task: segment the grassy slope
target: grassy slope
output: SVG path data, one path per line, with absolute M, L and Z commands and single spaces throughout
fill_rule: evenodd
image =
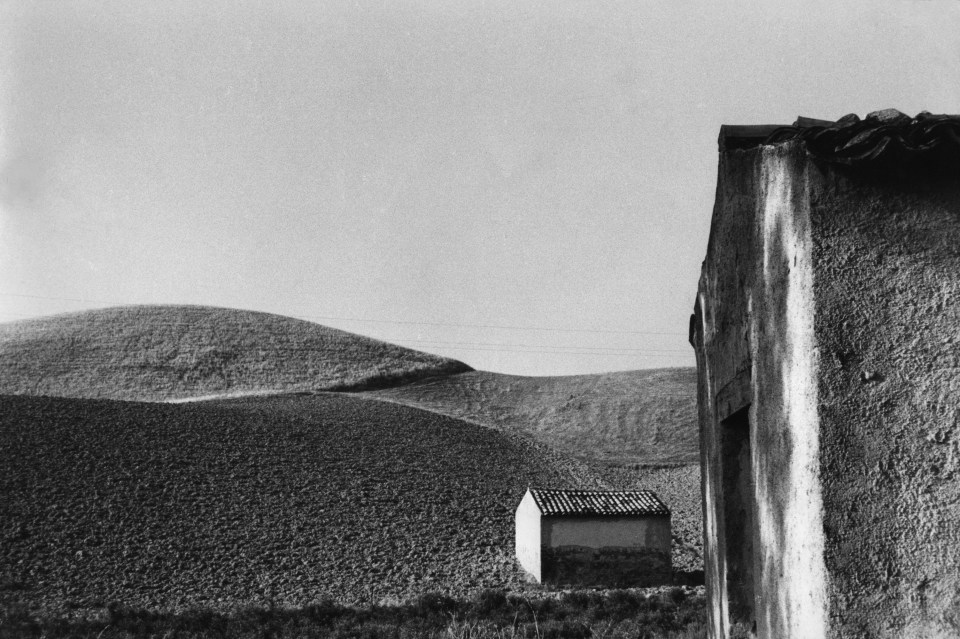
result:
M 541 441 L 588 461 L 616 462 L 622 464 L 682 464 L 699 463 L 696 407 L 696 376 L 694 368 L 635 371 L 566 377 L 523 377 L 476 371 L 370 392 L 375 397 L 422 408 L 482 424 L 526 433 Z
M 0 324 L 0 393 L 145 400 L 149 401 L 214 395 L 282 392 L 385 385 L 415 379 L 470 370 L 466 364 L 292 318 L 256 312 L 197 306 L 133 306 L 90 311 Z
M 336 394 L 170 404 L 0 396 L 0 545 L 0 590 L 6 599 L 53 611 L 69 605 L 91 608 L 116 600 L 126 605 L 168 609 L 195 606 L 219 608 L 269 602 L 298 607 L 327 597 L 346 603 L 404 599 L 432 590 L 461 595 L 485 587 L 523 587 L 513 557 L 514 511 L 527 485 L 593 485 L 561 470 L 532 445 L 498 432 L 422 410 Z

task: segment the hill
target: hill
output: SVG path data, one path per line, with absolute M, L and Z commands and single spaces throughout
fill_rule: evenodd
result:
M 221 608 L 251 604 L 304 605 L 327 597 L 344 604 L 409 599 L 429 590 L 461 595 L 487 587 L 524 588 L 513 558 L 513 513 L 527 485 L 595 486 L 597 481 L 576 464 L 566 464 L 532 444 L 483 427 L 417 409 L 338 394 L 166 404 L 34 397 L 0 397 L 0 547 L 0 589 L 7 600 L 49 610 L 99 607 L 112 601 L 154 609 Z
M 375 387 L 472 370 L 461 362 L 424 353 L 301 320 L 265 313 L 199 306 L 132 306 L 81 312 L 0 324 L 0 393 L 122 399 L 150 401 L 231 395 Z
M 686 572 L 702 571 L 702 524 L 695 368 L 634 371 L 563 377 L 523 377 L 476 371 L 362 393 L 361 395 L 413 406 L 527 437 L 588 464 L 600 475 L 606 488 L 654 490 L 672 509 L 673 559 L 675 570 Z
M 370 392 L 374 397 L 421 408 L 484 425 L 523 433 L 586 461 L 635 465 L 674 465 L 699 463 L 699 443 L 697 426 L 696 371 L 692 367 L 561 377 L 521 377 L 478 371 L 436 378 Z
M 230 572 L 263 550 L 253 542 L 233 549 L 200 545 L 172 568 L 166 564 L 169 550 L 152 550 L 140 558 L 132 552 L 155 534 L 132 521 L 131 535 L 105 545 L 106 553 L 127 553 L 123 560 L 99 558 L 89 574 L 70 557 L 43 554 L 72 547 L 96 528 L 97 496 L 106 494 L 92 467 L 77 468 L 71 456 L 83 454 L 91 465 L 102 455 L 120 476 L 108 480 L 115 512 L 138 513 L 148 524 L 183 509 L 199 517 L 197 506 L 170 508 L 157 501 L 137 505 L 134 498 L 155 489 L 190 504 L 192 485 L 202 485 L 206 501 L 233 487 L 233 465 L 269 458 L 262 472 L 284 474 L 275 455 L 290 454 L 313 470 L 315 486 L 345 486 L 362 475 L 363 498 L 371 504 L 412 502 L 433 475 L 444 500 L 463 501 L 434 458 L 453 463 L 444 443 L 418 448 L 421 424 L 441 424 L 470 438 L 492 438 L 512 451 L 502 459 L 497 447 L 484 449 L 494 476 L 470 475 L 477 487 L 576 484 L 612 488 L 655 489 L 673 510 L 674 568 L 687 573 L 702 568 L 694 371 L 685 368 L 538 379 L 474 371 L 464 364 L 291 318 L 231 309 L 168 306 L 115 308 L 0 325 L 0 393 L 155 401 L 236 397 L 179 405 L 10 397 L 3 399 L 1 456 L 11 455 L 2 494 L 19 494 L 0 519 L 25 522 L 22 528 L 4 528 L 0 540 L 15 539 L 18 548 L 0 562 L 0 590 L 41 583 L 39 601 L 72 599 L 68 590 L 88 579 L 96 592 L 115 592 L 117 600 L 151 601 L 131 586 L 98 585 L 97 570 L 107 576 L 134 556 L 136 571 L 166 570 L 188 595 L 164 591 L 161 600 L 206 605 L 195 594 L 219 578 L 227 583 L 211 588 L 229 602 L 276 591 L 291 601 L 288 587 L 231 586 L 232 579 L 249 580 L 252 574 Z M 319 541 L 347 558 L 339 564 L 326 553 L 298 555 L 325 572 L 320 581 L 293 579 L 305 593 L 328 581 L 346 602 L 447 588 L 464 590 L 471 583 L 517 584 L 510 534 L 515 495 L 500 502 L 485 539 L 497 563 L 491 565 L 470 541 L 463 547 L 450 529 L 433 530 L 436 520 L 421 513 L 411 520 L 402 509 L 377 509 L 369 504 L 359 511 L 402 540 L 398 548 L 433 548 L 413 533 L 416 528 L 443 536 L 442 547 L 456 549 L 438 560 L 477 566 L 433 582 L 418 574 L 384 575 L 382 553 L 353 533 L 318 532 Z M 298 501 L 284 505 L 286 518 L 299 518 L 303 506 L 310 527 L 319 526 L 315 508 L 324 510 L 324 530 L 356 526 L 350 500 Z M 262 519 L 223 519 L 242 540 L 257 537 L 268 520 L 283 528 L 276 510 Z M 29 504 L 31 489 L 56 512 L 78 512 L 79 519 L 42 519 L 31 507 L 19 514 L 16 503 Z M 157 528 L 163 544 L 176 546 L 183 535 L 193 545 L 199 529 L 172 530 Z M 149 471 L 144 484 L 135 479 L 146 460 L 165 459 L 171 454 L 173 466 Z M 286 453 L 286 432 L 312 431 L 295 453 Z M 56 483 L 74 475 L 88 493 L 63 492 Z M 231 502 L 224 506 L 232 518 L 259 501 Z M 15 566 L 41 556 L 40 573 L 25 573 Z M 204 453 L 177 459 L 184 441 L 203 448 Z M 305 450 L 328 450 L 343 456 L 342 464 L 324 453 L 307 462 Z M 269 557 L 254 562 L 255 569 L 282 581 L 281 570 L 262 567 Z M 199 557 L 215 568 L 182 568 Z M 452 564 L 430 564 L 435 579 Z M 388 452 L 394 446 L 413 446 L 402 456 Z M 206 475 L 191 467 L 195 459 L 203 459 Z M 418 477 L 416 485 L 402 478 L 408 470 Z M 321 393 L 323 389 L 360 391 L 347 394 Z M 276 449 L 267 440 L 269 431 L 279 437 Z M 281 503 L 283 493 L 263 485 Z M 45 522 L 32 534 L 30 521 Z M 280 535 L 277 548 L 293 539 Z M 490 504 L 489 494 L 472 502 Z M 86 562 L 92 551 L 78 548 Z M 412 441 L 389 444 L 402 435 Z M 118 441 L 133 447 L 119 451 Z

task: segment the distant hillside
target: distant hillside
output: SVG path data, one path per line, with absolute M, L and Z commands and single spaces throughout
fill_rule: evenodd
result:
M 496 431 L 413 408 L 333 393 L 173 404 L 0 396 L 0 588 L 6 600 L 38 608 L 94 608 L 112 601 L 157 609 L 220 608 L 251 604 L 303 605 L 327 598 L 346 603 L 404 599 L 432 591 L 463 595 L 486 587 L 524 588 L 513 557 L 514 511 L 528 485 L 596 487 L 595 479 L 537 446 Z
M 542 442 L 585 460 L 629 464 L 683 464 L 699 462 L 697 415 L 696 371 L 692 368 L 677 368 L 562 377 L 521 377 L 479 371 L 428 380 L 367 393 L 372 396 L 499 428 L 525 433 Z
M 223 395 L 266 394 L 277 392 L 375 387 L 472 370 L 463 363 L 304 321 L 266 313 L 197 306 L 133 306 L 81 312 L 0 324 L 0 393 L 140 400 L 161 400 Z

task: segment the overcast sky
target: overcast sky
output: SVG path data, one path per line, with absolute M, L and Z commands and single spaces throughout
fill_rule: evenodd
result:
M 190 303 L 254 309 L 294 316 L 465 360 L 476 368 L 523 374 L 562 374 L 694 364 L 685 335 L 709 228 L 716 177 L 716 139 L 721 123 L 790 123 L 799 115 L 830 119 L 892 106 L 906 112 L 960 112 L 960 3 L 955 0 L 784 3 L 712 3 L 575 0 L 480 2 L 102 2 L 0 2 L 0 322 L 120 303 Z

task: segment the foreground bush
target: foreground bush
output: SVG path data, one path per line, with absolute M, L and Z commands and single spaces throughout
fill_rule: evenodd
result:
M 33 617 L 12 608 L 0 616 L 0 637 L 107 639 L 159 638 L 170 639 L 285 638 L 381 639 L 568 639 L 594 638 L 689 639 L 704 637 L 705 605 L 703 595 L 676 588 L 652 594 L 636 591 L 575 591 L 554 596 L 526 597 L 487 590 L 471 600 L 457 600 L 438 594 L 427 594 L 406 605 L 355 608 L 324 602 L 298 609 L 249 608 L 227 615 L 198 610 L 177 614 L 162 614 L 110 605 L 97 619 L 72 620 L 50 617 Z

